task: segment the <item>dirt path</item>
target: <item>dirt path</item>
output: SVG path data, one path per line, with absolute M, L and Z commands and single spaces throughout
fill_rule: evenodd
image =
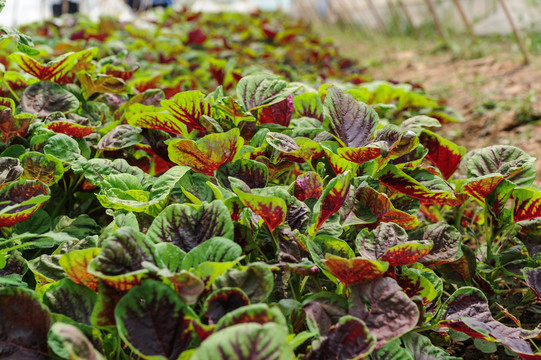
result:
M 508 40 L 494 43 L 489 39 L 483 39 L 471 44 L 451 45 L 451 49 L 439 50 L 437 43 L 391 40 L 383 46 L 381 41 L 376 43 L 360 45 L 358 41 L 354 46 L 351 39 L 347 38 L 339 45 L 351 55 L 356 48 L 359 53 L 371 53 L 372 59 L 368 67 L 368 74 L 376 79 L 389 79 L 415 82 L 421 84 L 429 95 L 446 99 L 449 105 L 464 117 L 465 121 L 457 124 L 446 124 L 440 131 L 444 136 L 470 150 L 496 144 L 507 144 L 519 147 L 538 159 L 536 163 L 537 173 L 541 175 L 541 55 L 532 55 L 531 65 L 524 66 L 515 44 Z M 541 176 L 539 176 L 536 185 L 541 186 Z

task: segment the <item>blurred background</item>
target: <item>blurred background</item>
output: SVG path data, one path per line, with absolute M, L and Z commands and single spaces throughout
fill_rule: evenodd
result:
M 421 27 L 426 24 L 432 23 L 434 19 L 426 0 L 172 0 L 175 7 L 187 7 L 195 11 L 226 11 L 249 12 L 258 9 L 269 11 L 280 10 L 308 21 L 355 25 L 363 30 L 380 32 L 415 31 L 412 27 Z M 466 25 L 457 8 L 457 4 L 467 16 L 474 33 L 478 35 L 511 33 L 512 29 L 499 2 L 495 0 L 430 0 L 444 27 L 451 29 L 462 28 Z M 35 21 L 43 20 L 52 16 L 52 5 L 63 0 L 7 0 L 6 8 L 0 16 L 0 25 L 16 26 Z M 532 30 L 541 26 L 541 0 L 507 0 L 506 4 L 518 27 L 522 29 Z M 80 3 L 80 11 L 94 18 L 105 14 L 126 17 L 134 16 L 132 9 L 122 0 L 69 0 Z M 139 0 L 142 7 L 153 0 Z
M 230 12 L 279 11 L 310 25 L 323 38 L 330 38 L 342 54 L 354 59 L 365 68 L 369 77 L 394 82 L 406 82 L 421 85 L 432 96 L 443 99 L 468 121 L 445 127 L 446 137 L 469 148 L 473 148 L 495 144 L 515 144 L 530 154 L 541 158 L 541 39 L 541 0 L 162 0 L 179 10 L 185 8 L 195 12 Z M 7 0 L 5 9 L 0 15 L 0 25 L 15 26 L 51 18 L 53 5 L 76 0 Z M 79 11 L 95 20 L 102 15 L 112 15 L 129 21 L 140 16 L 153 17 L 152 12 L 135 11 L 126 4 L 134 1 L 141 8 L 150 7 L 155 0 L 77 0 Z M 541 171 L 541 161 L 537 161 L 538 170 Z

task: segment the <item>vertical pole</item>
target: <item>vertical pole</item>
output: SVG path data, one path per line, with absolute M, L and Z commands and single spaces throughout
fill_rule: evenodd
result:
M 449 43 L 445 32 L 438 16 L 432 0 L 425 0 L 425 2 L 431 14 L 435 25 L 440 36 L 444 41 L 445 43 Z
M 499 0 L 499 2 L 501 6 L 504 11 L 507 18 L 510 24 L 518 44 L 520 48 L 524 58 L 524 64 L 526 65 L 530 64 L 530 60 L 529 55 L 522 38 L 521 34 L 519 30 L 516 26 L 504 0 Z
M 416 27 L 412 17 L 406 5 L 402 0 L 398 0 L 398 4 L 402 10 L 407 21 L 410 26 L 414 36 L 418 39 L 419 37 L 419 32 Z
M 379 14 L 372 0 L 367 0 L 369 7 L 378 26 L 384 34 L 388 34 L 388 31 L 383 20 Z
M 372 36 L 371 35 L 370 29 L 367 28 L 363 22 L 359 15 L 359 10 L 357 6 L 359 4 L 357 0 L 347 0 L 348 7 L 355 26 L 355 30 L 361 30 L 362 33 L 368 36 Z
M 472 26 L 468 18 L 467 17 L 465 12 L 461 4 L 460 5 L 460 0 L 453 0 L 454 3 L 469 33 L 471 37 L 475 37 Z
M 352 3 L 348 1 L 344 1 L 342 2 L 336 1 L 336 3 L 340 3 L 341 13 L 343 17 L 347 18 L 347 24 L 350 31 L 354 33 L 360 30 L 364 32 L 366 31 L 362 23 L 360 23 L 356 15 L 357 11 Z
M 414 23 L 410 13 L 409 12 L 406 6 L 402 0 L 398 0 L 398 3 L 402 10 L 411 28 L 414 35 L 417 39 L 421 36 L 420 35 Z
M 397 28 L 400 33 L 400 34 L 404 35 L 405 33 L 401 23 L 401 19 L 395 6 L 395 4 L 393 0 L 388 0 L 387 3 L 389 10 L 389 12 L 395 28 Z

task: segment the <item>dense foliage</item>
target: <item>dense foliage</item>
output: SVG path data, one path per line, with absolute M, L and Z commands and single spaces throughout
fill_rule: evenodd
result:
M 355 62 L 339 56 L 331 43 L 320 41 L 307 27 L 273 15 L 207 15 L 168 11 L 158 21 L 123 23 L 103 18 L 98 25 L 80 17 L 57 23 L 34 24 L 24 29 L 35 42 L 11 29 L 2 30 L 10 40 L 1 42 L 0 155 L 0 356 L 11 359 L 332 359 L 455 359 L 442 348 L 448 341 L 472 338 L 481 351 L 495 351 L 496 343 L 525 359 L 540 359 L 539 340 L 541 192 L 535 185 L 534 159 L 516 147 L 497 145 L 469 152 L 437 134 L 437 128 L 447 121 L 457 121 L 443 104 L 426 96 L 418 85 L 369 82 Z

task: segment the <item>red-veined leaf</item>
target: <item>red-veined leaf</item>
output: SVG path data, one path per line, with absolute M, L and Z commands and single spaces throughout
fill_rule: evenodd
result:
M 166 112 L 161 112 L 143 111 L 134 114 L 129 118 L 128 122 L 131 126 L 163 131 L 178 135 L 187 136 L 188 132 L 185 124 L 179 121 L 172 115 Z
M 395 209 L 389 198 L 385 194 L 380 193 L 368 186 L 360 186 L 355 192 L 353 199 L 351 212 L 346 218 L 346 224 L 352 224 L 359 223 L 364 224 L 393 222 L 408 230 L 412 229 L 418 226 L 419 222 L 415 216 L 399 210 Z
M 2 137 L 2 141 L 6 144 L 9 145 L 13 137 L 18 136 L 24 136 L 27 134 L 30 123 L 34 120 L 34 116 L 30 114 L 23 114 L 13 115 L 11 108 L 5 108 L 0 110 L 0 133 Z
M 389 265 L 387 262 L 367 259 L 358 257 L 347 259 L 331 254 L 327 254 L 324 263 L 325 268 L 337 278 L 346 286 L 356 283 L 361 283 L 365 281 L 376 279 L 382 277 L 387 270 Z
M 366 147 L 361 147 L 357 148 L 349 147 L 340 148 L 336 151 L 340 157 L 353 162 L 357 164 L 362 164 L 368 161 L 375 159 L 381 155 L 381 149 L 374 147 L 368 146 L 364 146 Z
M 314 206 L 313 211 L 314 216 L 312 222 L 313 233 L 316 233 L 320 227 L 330 216 L 339 211 L 345 201 L 348 194 L 352 176 L 350 172 L 346 172 L 337 176 L 328 183 L 318 201 Z
M 493 192 L 502 180 L 504 180 L 504 175 L 494 174 L 492 175 L 486 175 L 468 180 L 465 184 L 462 189 L 467 193 L 482 202 L 484 202 L 487 196 Z
M 479 289 L 471 287 L 462 287 L 455 292 L 446 302 L 442 307 L 438 316 L 440 320 L 440 326 L 449 327 L 453 329 L 464 333 L 472 337 L 481 339 L 492 342 L 497 341 L 501 343 L 519 355 L 524 359 L 539 359 L 540 355 L 533 352 L 531 348 L 530 344 L 527 340 L 541 335 L 541 329 L 529 330 L 509 327 L 495 320 L 492 316 L 485 296 Z
M 258 118 L 259 124 L 277 124 L 281 125 L 285 127 L 289 126 L 292 116 L 294 110 L 293 107 L 293 93 L 286 98 L 286 99 L 279 102 L 262 108 Z
M 320 96 L 316 93 L 307 93 L 296 95 L 293 100 L 294 109 L 298 113 L 300 117 L 308 117 L 317 119 L 320 121 L 324 121 L 323 110 L 323 104 Z
M 212 116 L 212 111 L 211 104 L 205 100 L 205 96 L 199 91 L 187 91 L 176 94 L 172 100 L 165 100 L 161 102 L 162 107 L 168 110 L 173 117 L 187 126 L 189 132 L 195 129 L 204 132 L 206 132 L 204 127 L 200 123 L 199 118 L 204 115 Z
M 423 203 L 436 204 L 444 204 L 455 206 L 462 202 L 461 200 L 456 198 L 453 190 L 446 181 L 426 170 L 420 169 L 409 170 L 407 169 L 400 169 L 393 165 L 389 164 L 375 176 L 386 186 L 399 192 L 418 199 Z
M 280 225 L 284 223 L 286 218 L 287 206 L 286 202 L 282 199 L 278 197 L 270 196 L 257 195 L 244 192 L 235 187 L 232 187 L 234 192 L 235 192 L 243 204 L 249 208 L 263 219 L 271 231 L 272 231 Z
M 459 166 L 462 159 L 466 152 L 465 148 L 454 143 L 428 130 L 423 130 L 419 137 L 420 143 L 429 150 L 427 157 L 441 172 L 445 179 L 449 179 Z
M 515 201 L 513 216 L 515 222 L 526 220 L 534 218 L 541 217 L 541 192 L 533 190 L 527 189 L 515 189 L 512 194 Z
M 55 82 L 63 82 L 70 71 L 76 66 L 80 66 L 91 61 L 93 57 L 97 55 L 98 49 L 96 48 L 92 48 L 73 53 L 68 53 L 61 56 L 44 65 L 38 61 L 27 55 L 20 53 L 15 53 L 10 56 L 13 61 L 24 71 L 34 76 L 40 80 L 47 80 Z
M 0 190 L 0 227 L 11 227 L 18 223 L 26 220 L 49 199 L 50 190 L 45 184 L 37 180 L 19 180 L 8 185 Z
M 298 177 L 297 178 L 294 185 L 294 196 L 299 200 L 303 201 L 309 198 L 319 199 L 323 192 L 323 181 L 320 175 L 314 172 L 309 172 L 305 174 Z
M 76 283 L 84 285 L 94 290 L 98 290 L 98 277 L 88 272 L 87 267 L 91 260 L 99 254 L 101 248 L 88 248 L 90 249 L 73 250 L 65 254 L 60 258 L 59 263 L 71 280 Z
M 237 127 L 225 133 L 210 134 L 196 141 L 185 139 L 179 139 L 171 141 L 168 146 L 169 154 L 171 161 L 180 165 L 190 166 L 195 171 L 211 176 L 213 176 L 215 171 L 222 165 L 233 160 L 240 150 L 245 140 L 240 136 L 240 132 Z
M 37 152 L 28 152 L 21 155 L 19 159 L 24 170 L 22 177 L 29 180 L 39 180 L 49 186 L 55 183 L 61 179 L 64 173 L 64 167 L 61 161 L 54 156 Z

